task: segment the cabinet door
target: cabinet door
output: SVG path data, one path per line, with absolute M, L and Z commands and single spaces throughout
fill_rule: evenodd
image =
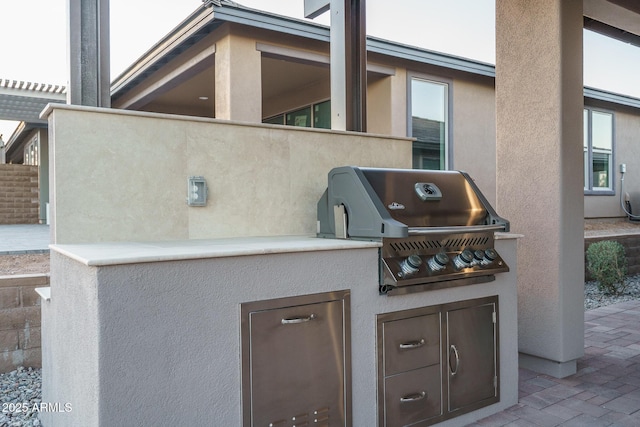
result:
M 497 386 L 496 334 L 495 329 L 496 303 L 486 303 L 478 305 L 447 310 L 447 335 L 449 399 L 448 406 L 449 411 L 456 411 L 464 408 L 469 411 L 471 406 L 477 404 L 481 406 L 488 404 L 488 399 L 498 401 Z
M 282 426 L 301 425 L 306 420 L 310 425 L 345 426 L 345 376 L 343 301 L 330 301 L 249 313 L 250 336 L 251 426 Z

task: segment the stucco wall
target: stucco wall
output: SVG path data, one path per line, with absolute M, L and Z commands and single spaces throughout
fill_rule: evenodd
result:
M 83 107 L 51 106 L 49 115 L 52 198 L 53 243 L 70 243 L 131 240 L 166 240 L 250 236 L 316 234 L 316 205 L 327 185 L 327 174 L 333 167 L 345 165 L 406 168 L 411 166 L 411 145 L 408 139 L 257 124 L 242 124 L 219 120 Z M 210 190 L 207 207 L 188 207 L 186 203 L 188 176 L 205 176 Z
M 496 207 L 496 145 L 495 90 L 492 84 L 468 81 L 457 79 L 453 82 L 453 169 L 467 171 L 482 191 L 492 206 Z
M 582 68 L 582 3 L 577 1 L 549 0 L 541 1 L 514 0 L 496 3 L 496 67 L 498 74 L 496 81 L 497 187 L 497 211 L 511 221 L 511 230 L 525 235 L 519 259 L 518 289 L 519 293 L 519 347 L 521 352 L 544 360 L 548 368 L 545 372 L 559 377 L 575 373 L 577 359 L 584 354 L 583 257 L 583 185 L 580 165 L 582 161 L 582 117 L 583 107 Z M 522 55 L 522 52 L 536 52 L 536 55 Z
M 99 369 L 98 350 L 99 346 L 98 297 L 96 268 L 84 268 L 81 264 L 51 252 L 51 301 L 43 302 L 41 308 L 42 318 L 41 335 L 42 355 L 42 396 L 61 398 L 58 400 L 43 399 L 43 402 L 58 403 L 63 409 L 66 404 L 70 405 L 70 411 L 63 411 L 59 413 L 43 412 L 39 415 L 45 426 L 98 426 L 100 404 L 97 384 Z M 130 334 L 123 330 L 118 332 L 122 337 Z M 55 281 L 55 277 L 64 277 L 64 280 Z M 52 417 L 58 417 L 57 422 L 53 422 Z M 67 311 L 66 315 L 60 316 L 59 313 Z M 53 351 L 54 357 L 50 357 Z
M 585 196 L 585 218 L 610 217 L 621 217 L 626 216 L 620 206 L 621 175 L 619 165 L 625 162 L 627 169 L 624 181 L 623 193 L 629 193 L 634 214 L 640 214 L 640 146 L 639 142 L 640 128 L 640 116 L 623 110 L 614 111 L 615 120 L 614 125 L 614 149 L 613 170 L 615 195 L 595 195 Z
M 255 39 L 246 37 L 227 35 L 216 42 L 215 92 L 215 117 L 222 119 L 248 121 L 259 123 L 263 119 L 261 104 L 258 100 L 262 94 L 261 79 L 255 78 L 261 74 L 261 53 L 255 49 Z M 246 99 L 252 99 L 257 101 L 247 103 Z
M 96 426 L 142 425 L 241 426 L 240 303 L 346 289 L 351 289 L 352 371 L 353 426 L 375 426 L 377 422 L 376 314 L 494 295 L 499 295 L 500 323 L 501 402 L 446 422 L 443 426 L 461 426 L 517 404 L 516 239 L 496 240 L 496 248 L 512 268 L 510 272 L 500 274 L 490 283 L 389 297 L 378 295 L 377 248 L 317 251 L 89 267 L 52 250 L 52 285 L 51 300 L 43 304 L 45 334 L 43 344 L 43 401 L 72 403 L 72 413 L 45 413 L 44 425 L 55 427 L 71 425 Z M 99 255 L 101 245 L 91 245 L 91 251 Z

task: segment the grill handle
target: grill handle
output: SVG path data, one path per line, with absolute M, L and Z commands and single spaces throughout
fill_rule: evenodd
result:
M 408 235 L 421 235 L 440 234 L 444 233 L 448 234 L 484 232 L 489 231 L 501 231 L 505 230 L 505 226 L 500 224 L 493 225 L 462 226 L 433 227 L 408 227 Z
M 308 315 L 310 316 L 303 317 L 299 317 L 285 318 L 281 319 L 281 323 L 282 325 L 293 324 L 298 324 L 308 322 L 315 319 L 317 315 L 313 314 Z
M 456 375 L 457 374 L 460 363 L 460 359 L 458 350 L 456 346 L 452 344 L 450 347 L 449 361 L 450 367 L 450 373 L 452 377 Z M 455 369 L 454 369 L 452 364 L 451 363 L 451 351 L 455 357 Z
M 400 400 L 401 403 L 413 402 L 421 400 L 427 397 L 427 393 L 424 391 L 421 392 L 401 397 Z
M 425 343 L 425 339 L 421 339 L 417 341 L 413 341 L 399 344 L 399 349 L 403 350 L 408 349 L 413 349 L 418 348 L 424 345 Z

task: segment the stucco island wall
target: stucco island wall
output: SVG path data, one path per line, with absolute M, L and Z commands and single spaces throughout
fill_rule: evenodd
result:
M 285 235 L 312 235 L 316 233 L 316 204 L 327 185 L 327 174 L 333 167 L 346 165 L 411 168 L 411 143 L 409 139 L 375 135 L 234 122 L 213 119 L 64 105 L 50 105 L 43 114 L 48 117 L 50 134 L 52 241 L 59 244 L 111 241 L 137 241 Z M 186 203 L 188 176 L 203 176 L 208 182 L 209 200 L 206 207 L 188 207 Z
M 227 239 L 180 242 L 53 245 L 51 299 L 43 303 L 43 401 L 70 404 L 71 412 L 41 413 L 45 426 L 118 426 L 131 425 L 242 426 L 241 376 L 240 303 L 348 289 L 351 293 L 352 426 L 376 426 L 377 415 L 376 314 L 497 295 L 499 299 L 500 369 L 500 402 L 444 422 L 442 426 L 463 426 L 516 404 L 518 395 L 516 260 L 516 239 L 496 239 L 496 248 L 511 268 L 511 272 L 498 274 L 494 282 L 398 296 L 379 296 L 377 282 L 378 247 L 375 243 L 325 239 L 280 237 L 257 239 Z

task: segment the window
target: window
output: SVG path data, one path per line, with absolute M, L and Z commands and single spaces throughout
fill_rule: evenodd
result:
M 25 147 L 24 151 L 24 155 L 23 164 L 28 165 L 39 165 L 39 154 L 38 156 L 39 141 L 36 135 Z
M 283 114 L 279 114 L 281 115 L 274 116 L 263 120 L 263 123 L 270 124 L 277 124 L 281 125 L 284 124 L 284 116 Z
M 307 106 L 294 111 L 288 112 L 264 119 L 262 123 L 277 124 L 304 127 L 309 127 L 331 129 L 330 100 L 325 101 Z
M 285 124 L 287 125 L 301 127 L 311 127 L 311 107 L 306 107 L 284 115 L 286 119 Z
M 314 105 L 314 127 L 316 128 L 331 129 L 331 105 L 329 100 L 322 102 Z
M 417 169 L 428 169 L 443 170 L 449 167 L 449 84 L 420 78 L 412 77 L 410 81 L 409 96 L 409 135 L 417 139 L 413 144 L 413 167 Z
M 583 117 L 584 135 L 583 151 L 584 171 L 584 186 L 585 192 L 592 194 L 612 194 L 613 190 L 613 143 L 614 139 L 613 124 L 613 113 L 609 112 L 596 110 L 589 108 L 585 108 Z

